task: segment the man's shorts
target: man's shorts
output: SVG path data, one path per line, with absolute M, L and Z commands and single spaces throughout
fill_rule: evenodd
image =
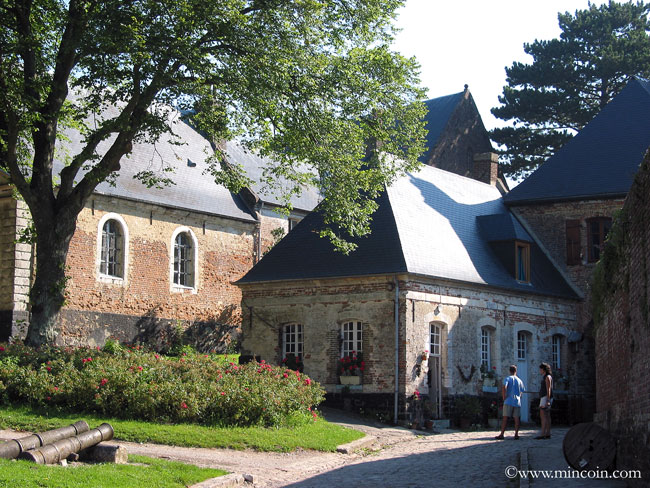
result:
M 503 416 L 506 417 L 514 417 L 519 418 L 520 416 L 520 407 L 504 404 L 503 407 Z

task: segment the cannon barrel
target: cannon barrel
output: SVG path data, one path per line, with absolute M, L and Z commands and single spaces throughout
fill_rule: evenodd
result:
M 38 448 L 20 453 L 19 458 L 24 459 L 40 464 L 54 464 L 66 459 L 69 455 L 96 445 L 103 441 L 112 440 L 114 432 L 112 426 L 107 423 L 103 423 L 99 427 L 80 434 L 56 441 Z
M 0 458 L 13 459 L 17 458 L 22 452 L 36 448 L 73 436 L 89 431 L 89 427 L 88 423 L 82 420 L 68 426 L 32 435 L 17 439 L 10 440 L 0 444 Z

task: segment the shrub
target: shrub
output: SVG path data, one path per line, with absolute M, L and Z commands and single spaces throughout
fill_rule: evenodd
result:
M 310 408 L 323 400 L 324 392 L 318 384 L 300 372 L 255 362 L 240 366 L 233 363 L 224 363 L 219 356 L 191 354 L 177 358 L 170 358 L 140 349 L 112 345 L 106 350 L 79 348 L 74 349 L 46 348 L 36 350 L 17 344 L 0 349 L 0 401 L 51 407 L 69 411 L 95 412 L 120 418 L 170 422 L 191 422 L 212 425 L 260 425 L 271 426 L 284 425 L 297 415 L 311 416 Z

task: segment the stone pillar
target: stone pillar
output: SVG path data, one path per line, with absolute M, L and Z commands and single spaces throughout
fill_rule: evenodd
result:
M 485 183 L 495 186 L 498 178 L 498 154 L 491 152 L 476 154 L 473 156 L 474 164 L 472 174 L 472 178 Z

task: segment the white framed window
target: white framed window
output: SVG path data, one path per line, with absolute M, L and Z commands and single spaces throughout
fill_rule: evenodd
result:
M 362 353 L 362 342 L 363 336 L 362 323 L 358 321 L 343 322 L 341 331 L 342 335 L 341 353 L 341 357 L 351 355 L 353 351 L 358 354 Z
M 290 354 L 298 358 L 298 357 L 302 358 L 303 354 L 303 328 L 302 324 L 288 324 L 283 326 L 283 357 L 287 358 Z
M 439 324 L 431 323 L 430 326 L 430 333 L 429 350 L 431 356 L 440 356 L 441 346 L 441 327 Z
M 562 358 L 561 360 L 562 352 L 562 336 L 558 334 L 552 336 L 552 370 L 558 370 L 562 368 Z
M 183 289 L 191 289 L 196 292 L 197 278 L 198 246 L 196 238 L 193 232 L 188 227 L 182 227 L 175 230 L 172 236 L 171 246 L 170 267 L 170 274 L 172 289 L 182 290 Z
M 492 331 L 487 327 L 481 327 L 481 364 L 489 368 L 491 365 L 491 349 Z
M 520 331 L 517 335 L 517 360 L 527 360 L 527 340 L 526 333 Z
M 113 283 L 122 283 L 126 280 L 128 259 L 128 228 L 123 218 L 117 214 L 112 213 L 108 213 L 101 218 L 98 224 L 98 232 L 96 262 L 98 274 L 98 280 Z

